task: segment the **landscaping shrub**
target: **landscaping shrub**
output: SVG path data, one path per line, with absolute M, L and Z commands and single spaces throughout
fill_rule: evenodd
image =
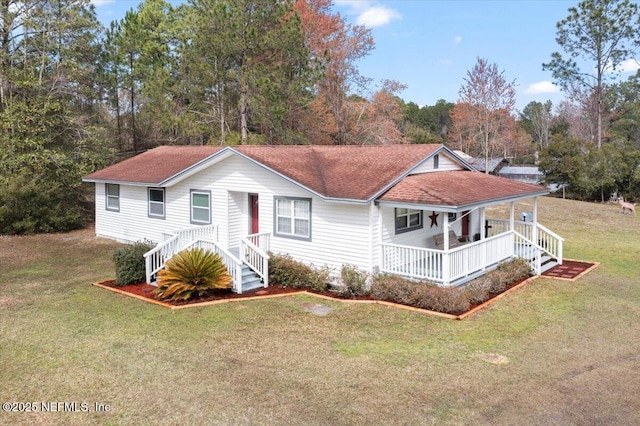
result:
M 371 284 L 371 295 L 374 299 L 392 301 L 399 303 L 406 303 L 410 298 L 407 286 L 404 284 L 408 281 L 398 275 L 378 274 L 373 276 Z
M 485 302 L 490 298 L 491 294 L 491 282 L 490 277 L 484 276 L 475 279 L 471 281 L 466 285 L 465 289 L 470 303 L 478 305 Z
M 518 258 L 511 261 L 500 264 L 497 269 L 502 272 L 505 280 L 510 284 L 523 280 L 529 277 L 533 274 L 532 270 L 528 261 L 524 259 Z
M 116 279 L 115 284 L 122 286 L 133 283 L 137 283 L 144 282 L 146 278 L 144 254 L 154 247 L 154 243 L 146 241 L 139 241 L 116 250 L 113 256 L 115 266 Z
M 528 262 L 523 259 L 514 259 L 514 260 L 500 264 L 497 269 L 486 274 L 467 283 L 465 289 L 470 302 L 474 304 L 480 304 L 486 301 L 492 296 L 503 292 L 510 286 L 531 276 L 532 271 Z
M 160 298 L 176 301 L 190 299 L 197 296 L 205 296 L 215 290 L 220 289 L 231 289 L 232 278 L 228 273 L 227 269 L 219 255 L 208 250 L 200 248 L 195 248 L 179 252 L 166 262 L 165 268 L 158 273 L 158 287 L 155 294 Z
M 269 281 L 285 287 L 305 289 L 316 291 L 326 291 L 328 287 L 329 275 L 329 268 L 316 269 L 301 262 L 294 260 L 290 255 L 277 255 L 270 252 L 269 265 Z
M 384 300 L 430 310 L 453 314 L 459 314 L 469 310 L 469 300 L 467 294 L 464 290 L 453 287 L 441 287 L 429 282 L 421 281 L 410 281 L 398 276 L 388 275 L 377 275 L 373 277 L 371 285 L 371 294 L 374 299 Z
M 342 286 L 338 290 L 341 296 L 352 298 L 368 294 L 367 284 L 368 274 L 365 272 L 352 265 L 346 264 L 342 266 L 341 271 Z

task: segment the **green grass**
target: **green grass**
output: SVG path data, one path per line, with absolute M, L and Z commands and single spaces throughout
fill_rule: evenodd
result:
M 1 424 L 375 424 L 640 424 L 640 264 L 640 218 L 619 215 L 615 205 L 590 204 L 546 198 L 540 201 L 540 222 L 565 237 L 565 257 L 602 262 L 601 266 L 576 282 L 539 279 L 462 322 L 376 305 L 351 305 L 303 296 L 228 304 L 173 311 L 91 286 L 91 282 L 114 276 L 111 255 L 119 244 L 93 237 L 91 229 L 65 234 L 0 238 L 0 401 L 72 401 L 110 404 L 109 413 L 0 413 Z M 334 308 L 327 316 L 316 316 L 304 310 L 304 303 L 320 303 Z M 507 364 L 493 364 L 480 359 L 481 354 L 498 354 L 508 358 Z

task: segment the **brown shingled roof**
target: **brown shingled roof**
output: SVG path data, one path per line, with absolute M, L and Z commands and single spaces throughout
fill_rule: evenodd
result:
M 411 168 L 442 147 L 438 144 L 422 145 L 341 146 L 248 146 L 234 147 L 234 149 L 318 193 L 329 198 L 361 200 L 368 200 L 404 174 Z
M 547 190 L 542 186 L 529 184 L 479 172 L 467 171 L 445 171 L 441 172 L 427 173 L 407 176 L 377 200 L 382 201 L 455 207 L 472 205 L 478 203 L 504 199 L 521 196 L 545 194 Z
M 161 146 L 85 176 L 82 180 L 91 181 L 105 181 L 152 184 L 156 185 L 177 174 L 222 149 L 222 147 L 206 146 Z
M 327 198 L 367 200 L 374 196 L 408 172 L 411 168 L 442 147 L 438 144 L 422 145 L 410 145 L 358 146 L 238 146 L 227 149 L 238 152 L 313 191 Z M 161 146 L 86 176 L 85 181 L 108 181 L 158 185 L 222 149 L 221 147 L 201 146 Z

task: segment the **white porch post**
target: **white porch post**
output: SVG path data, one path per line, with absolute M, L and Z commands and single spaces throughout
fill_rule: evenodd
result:
M 448 213 L 443 212 L 443 232 L 444 252 L 442 256 L 442 273 L 443 285 L 445 286 L 449 285 L 450 279 L 450 265 L 449 258 L 450 260 L 449 251 L 449 233 L 448 226 L 449 228 L 448 217 Z
M 538 245 L 537 231 L 537 227 L 538 219 L 537 220 L 538 197 L 533 197 L 533 220 L 532 224 L 531 237 L 534 245 Z M 541 272 L 541 258 L 542 254 L 540 250 L 536 249 L 538 254 L 536 257 L 535 269 L 534 273 L 538 276 Z
M 510 218 L 509 229 L 512 231 L 516 230 L 515 229 L 515 218 L 514 220 L 515 212 L 515 202 L 511 202 L 510 205 Z
M 480 210 L 480 239 L 482 240 L 486 238 L 486 228 L 485 226 L 486 224 L 485 209 L 486 208 L 482 207 L 478 210 Z

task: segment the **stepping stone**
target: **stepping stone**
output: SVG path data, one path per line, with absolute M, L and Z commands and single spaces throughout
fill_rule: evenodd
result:
M 321 316 L 325 316 L 332 311 L 333 311 L 333 308 L 321 304 L 317 304 L 305 303 L 302 305 L 305 310 L 316 315 Z

